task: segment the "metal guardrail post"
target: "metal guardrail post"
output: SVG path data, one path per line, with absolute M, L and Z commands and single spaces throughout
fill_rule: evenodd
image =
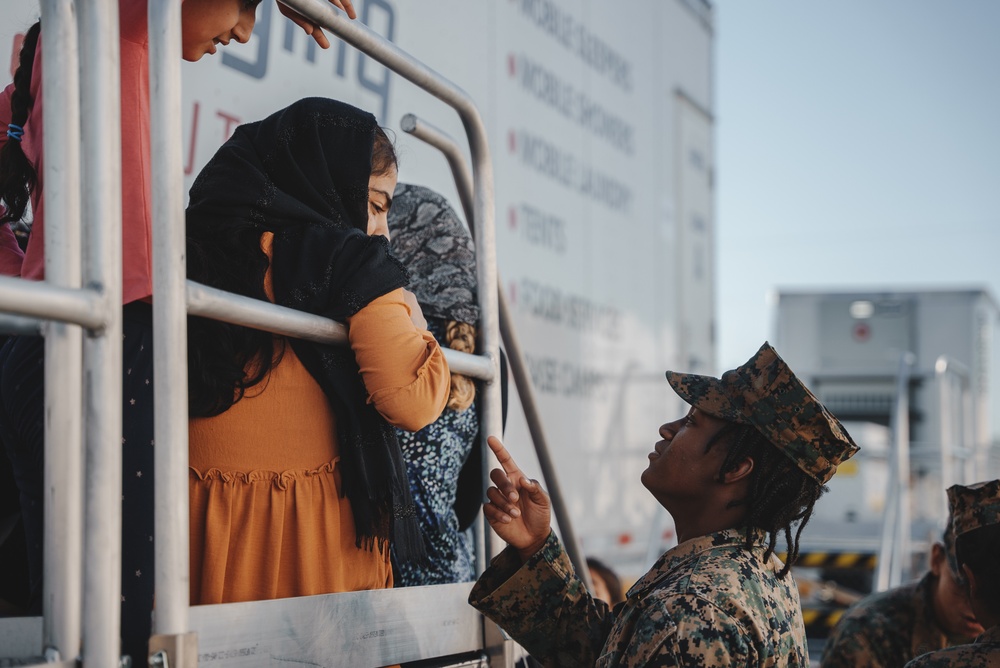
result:
M 89 0 L 80 4 L 79 19 L 81 48 L 81 115 L 84 151 L 83 190 L 86 227 L 84 272 L 87 287 L 100 293 L 96 311 L 106 323 L 101 331 L 89 332 L 84 341 L 84 400 L 86 436 L 85 521 L 83 656 L 85 665 L 116 667 L 120 658 L 122 482 L 122 223 L 120 91 L 120 54 L 118 0 Z
M 81 410 L 82 392 L 82 332 L 78 326 L 52 322 L 45 327 L 45 374 L 44 535 L 43 642 L 48 658 L 76 658 L 81 647 L 83 506 L 83 471 Z M 46 58 L 42 89 L 46 111 L 43 122 L 46 235 L 44 246 L 46 283 L 65 288 L 80 288 L 81 279 L 80 249 L 81 245 L 80 158 L 78 30 L 74 0 L 42 0 L 41 46 Z
M 445 157 L 450 167 L 470 233 L 475 234 L 473 185 L 464 156 L 457 142 L 447 134 L 436 127 L 409 112 L 400 119 L 400 126 L 403 131 L 421 140 L 440 151 Z
M 876 591 L 882 591 L 899 585 L 910 569 L 910 507 L 909 408 L 909 381 L 916 358 L 912 352 L 902 352 L 900 356 L 896 387 L 896 394 L 891 421 L 894 446 L 891 463 L 889 489 L 886 500 L 886 511 L 882 527 L 878 565 L 876 571 Z
M 187 402 L 186 281 L 183 167 L 180 143 L 176 140 L 181 134 L 181 0 L 159 0 L 149 4 L 151 146 L 153 177 L 153 288 L 155 435 L 155 571 L 156 605 L 150 652 L 166 648 L 172 668 L 186 668 L 195 640 L 189 629 L 188 411 Z
M 935 376 L 939 391 L 940 436 L 942 477 L 942 500 L 946 499 L 945 490 L 953 484 L 966 481 L 965 471 L 967 458 L 963 465 L 961 475 L 955 474 L 955 460 L 959 452 L 964 452 L 965 445 L 962 441 L 971 431 L 971 419 L 966 413 L 967 396 L 970 392 L 971 376 L 968 367 L 946 355 L 940 355 L 935 363 Z M 960 391 L 958 413 L 956 418 L 952 382 L 952 378 L 957 379 Z
M 504 293 L 498 289 L 499 321 L 501 336 L 528 427 L 536 452 L 543 478 L 552 502 L 553 510 L 568 555 L 579 577 L 592 589 L 592 584 L 586 562 L 572 524 L 551 457 L 530 375 L 509 310 Z M 471 233 L 475 235 L 476 225 L 473 217 L 471 181 L 462 153 L 456 142 L 449 135 L 411 114 L 405 114 L 401 120 L 401 127 L 404 131 L 439 149 L 448 160 Z M 480 573 L 486 564 L 477 564 Z
M 910 559 L 911 555 L 910 469 L 909 390 L 909 382 L 915 358 L 913 353 L 902 353 L 900 360 L 896 399 L 893 419 L 893 432 L 896 448 L 898 484 L 898 502 L 896 534 L 896 544 L 900 557 L 893 562 L 894 566 L 890 575 L 891 586 L 897 586 L 908 576 L 911 569 Z

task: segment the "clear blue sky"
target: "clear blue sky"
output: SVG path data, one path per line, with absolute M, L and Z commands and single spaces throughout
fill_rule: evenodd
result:
M 716 0 L 717 219 L 717 301 L 720 372 L 744 362 L 773 331 L 773 311 L 766 296 L 778 286 L 810 288 L 984 286 L 1000 299 L 1000 0 Z

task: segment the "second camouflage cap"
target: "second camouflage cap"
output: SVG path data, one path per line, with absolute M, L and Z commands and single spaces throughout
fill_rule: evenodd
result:
M 734 422 L 753 426 L 807 474 L 824 485 L 835 473 L 839 464 L 854 455 L 859 449 L 842 425 L 799 380 L 773 347 L 766 342 L 748 362 L 718 378 L 667 371 L 667 379 L 677 394 L 689 404 L 711 415 Z
M 1000 479 L 966 486 L 960 485 L 954 485 L 947 490 L 950 511 L 952 519 L 952 528 L 956 537 L 973 530 L 1000 523 Z

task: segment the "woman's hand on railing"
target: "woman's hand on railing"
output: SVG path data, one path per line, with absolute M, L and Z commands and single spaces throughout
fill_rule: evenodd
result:
M 278 2 L 279 11 L 288 18 L 303 29 L 307 34 L 311 36 L 321 48 L 325 49 L 329 48 L 330 43 L 320 26 L 310 21 L 290 7 Z M 351 0 L 329 0 L 330 2 L 343 11 L 352 19 L 356 19 L 357 15 Z
M 490 477 L 495 485 L 487 490 L 488 503 L 484 504 L 484 515 L 495 532 L 510 545 L 516 549 L 523 561 L 535 554 L 544 544 L 550 532 L 551 503 L 548 496 L 537 482 L 526 477 L 498 438 L 490 435 L 488 443 L 503 468 L 491 471 Z

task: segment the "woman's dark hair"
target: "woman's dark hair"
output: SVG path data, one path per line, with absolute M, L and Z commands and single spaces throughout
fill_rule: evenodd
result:
M 609 591 L 611 598 L 610 603 L 612 607 L 625 600 L 625 597 L 620 579 L 616 573 L 604 563 L 593 557 L 587 557 L 586 562 L 589 569 L 603 580 Z
M 188 317 L 188 351 L 189 413 L 190 417 L 210 417 L 223 413 L 245 396 L 249 390 L 267 379 L 272 368 L 280 362 L 285 349 L 285 340 L 263 331 L 199 317 Z M 210 230 L 200 225 L 196 239 L 190 233 L 187 238 L 187 275 L 193 280 L 208 283 L 217 288 L 261 300 L 269 300 L 264 288 L 264 281 L 270 262 L 260 245 L 264 228 L 247 220 L 214 225 Z M 384 131 L 376 126 L 372 152 L 372 175 L 382 175 L 398 164 L 394 146 Z
M 956 543 L 957 562 L 961 565 L 967 565 L 975 575 L 976 583 L 976 599 L 994 615 L 1000 615 L 1000 523 L 980 528 L 958 536 Z
M 268 377 L 271 368 L 279 362 L 284 351 L 284 340 L 275 338 L 271 333 L 199 317 L 188 317 L 188 355 L 189 413 L 191 417 L 208 417 L 221 414 L 246 395 L 247 391 Z M 269 264 L 268 258 L 260 246 L 262 230 L 253 224 L 239 225 L 221 225 L 209 234 L 202 232 L 196 240 L 189 236 L 187 242 L 187 274 L 193 280 L 207 282 L 220 289 L 265 301 L 269 298 L 264 289 L 264 280 Z
M 20 141 L 8 138 L 0 152 L 0 197 L 6 205 L 6 210 L 0 217 L 0 224 L 16 222 L 23 218 L 33 190 L 37 184 L 37 172 L 35 167 L 25 155 Z M 40 22 L 36 22 L 27 32 L 24 38 L 19 57 L 19 64 L 14 77 L 14 88 L 11 98 L 11 124 L 23 126 L 27 120 L 33 101 L 30 90 L 33 66 L 40 30 Z
M 826 488 L 800 469 L 753 426 L 728 423 L 710 442 L 709 447 L 727 436 L 730 440 L 729 450 L 719 472 L 720 482 L 725 474 L 734 470 L 748 458 L 753 459 L 753 467 L 749 475 L 748 497 L 730 504 L 747 506 L 746 526 L 766 531 L 768 543 L 764 557 L 766 561 L 775 551 L 778 532 L 783 533 L 787 544 L 787 554 L 784 567 L 778 575 L 783 578 L 798 559 L 800 535 L 812 515 L 814 505 Z M 753 542 L 752 532 L 747 531 L 746 548 L 751 549 Z
M 388 135 L 386 129 L 376 125 L 375 136 L 372 151 L 372 158 L 371 162 L 372 166 L 371 174 L 374 176 L 382 176 L 387 174 L 394 169 L 398 169 L 398 157 L 392 140 Z

